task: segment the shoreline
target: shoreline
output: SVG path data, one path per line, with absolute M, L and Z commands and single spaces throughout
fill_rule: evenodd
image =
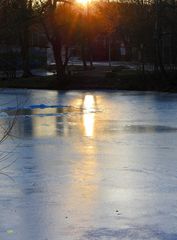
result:
M 0 88 L 25 88 L 29 89 L 58 90 L 116 90 L 139 91 L 151 91 L 168 92 L 172 92 L 177 93 L 177 81 L 173 80 L 173 81 L 158 79 L 160 78 L 156 78 L 151 74 L 142 76 L 142 74 L 124 74 L 112 77 L 102 76 L 97 76 L 77 75 L 69 76 L 64 82 L 60 83 L 58 79 L 54 76 L 34 76 L 27 78 L 19 78 L 7 80 L 8 79 L 0 79 Z

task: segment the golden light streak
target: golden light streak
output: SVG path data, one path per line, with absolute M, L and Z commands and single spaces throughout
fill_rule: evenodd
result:
M 94 134 L 95 116 L 95 113 L 93 111 L 95 107 L 95 101 L 93 96 L 91 95 L 86 95 L 84 99 L 83 108 L 84 108 L 83 123 L 84 126 L 85 136 L 90 137 L 92 137 Z

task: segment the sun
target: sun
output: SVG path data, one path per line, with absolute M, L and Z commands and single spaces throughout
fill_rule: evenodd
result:
M 77 3 L 85 6 L 89 3 L 89 0 L 76 0 Z

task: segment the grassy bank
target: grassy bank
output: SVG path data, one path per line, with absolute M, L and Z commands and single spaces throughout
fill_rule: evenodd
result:
M 141 72 L 129 70 L 123 71 L 107 71 L 99 70 L 92 71 L 85 71 L 75 72 L 72 76 L 67 76 L 65 82 L 64 80 L 62 84 L 55 76 L 34 76 L 29 78 L 7 79 L 0 79 L 0 88 L 23 88 L 36 89 L 65 90 L 77 90 L 84 89 L 82 90 L 97 89 L 127 90 L 150 91 L 166 91 L 177 92 L 177 86 L 176 82 L 177 82 L 175 78 L 170 77 L 170 79 L 162 79 L 158 76 L 152 73 L 148 72 L 143 76 Z

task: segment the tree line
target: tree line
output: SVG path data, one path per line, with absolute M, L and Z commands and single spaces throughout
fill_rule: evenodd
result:
M 76 45 L 79 49 L 82 60 L 86 68 L 88 59 L 92 67 L 93 63 L 93 46 L 95 41 L 99 38 L 104 38 L 108 43 L 109 58 L 111 54 L 110 47 L 111 41 L 121 39 L 127 47 L 128 60 L 132 61 L 134 50 L 140 55 L 135 59 L 141 62 L 143 71 L 146 63 L 150 63 L 154 67 L 154 71 L 167 78 L 169 71 L 175 71 L 177 62 L 177 0 L 119 0 L 115 1 L 107 0 L 93 0 L 84 5 L 80 4 L 74 0 L 0 0 L 0 48 L 14 45 L 19 47 L 22 61 L 23 76 L 27 77 L 31 76 L 29 52 L 30 46 L 30 37 L 34 29 L 44 33 L 52 48 L 56 66 L 57 77 L 60 81 L 64 80 L 70 55 L 69 49 Z

